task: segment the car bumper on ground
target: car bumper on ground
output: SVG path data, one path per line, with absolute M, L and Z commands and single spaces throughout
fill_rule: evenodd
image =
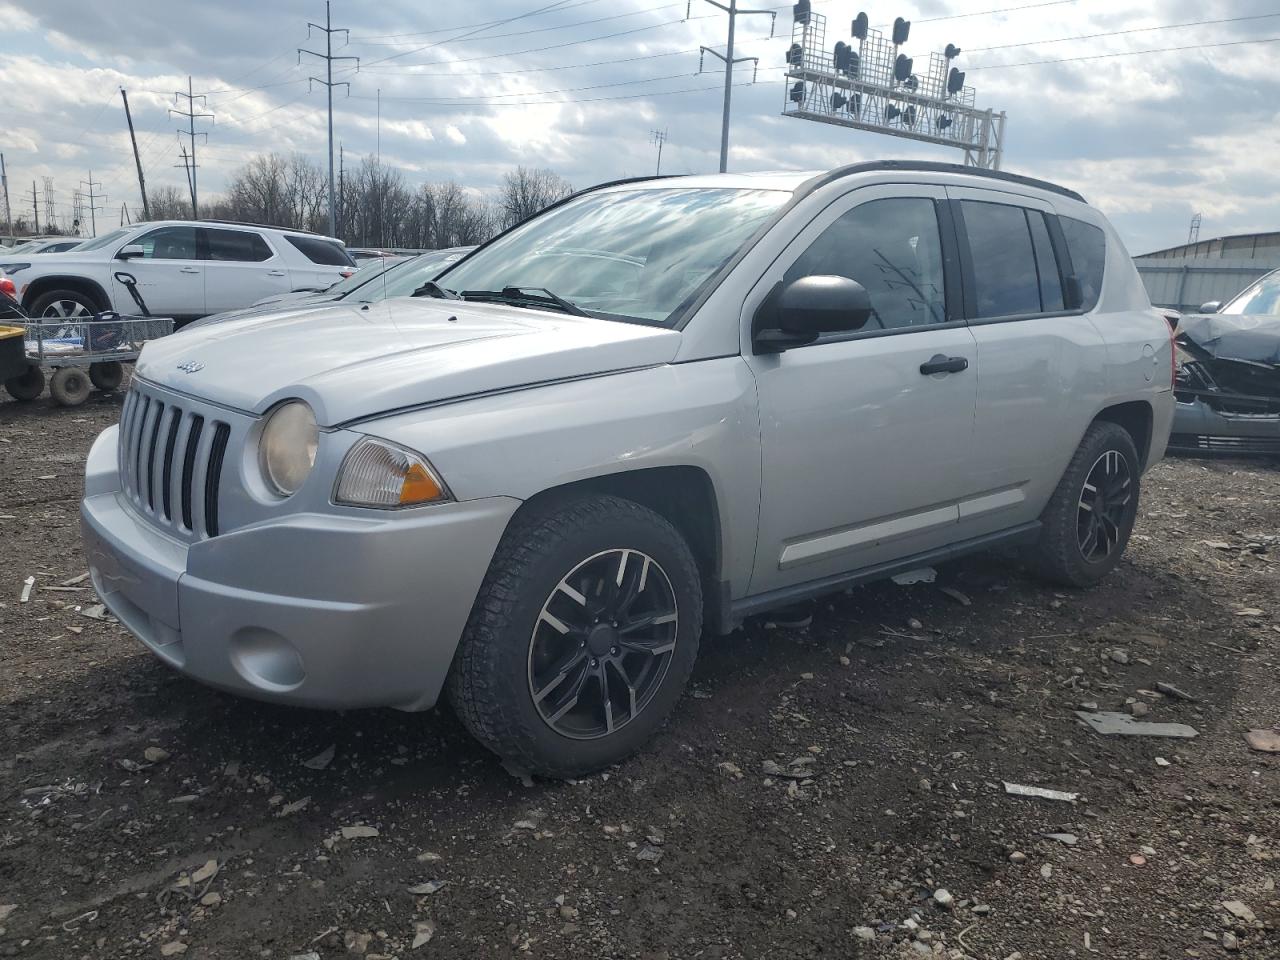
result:
M 1205 455 L 1229 455 L 1238 454 L 1280 456 L 1280 409 L 1275 413 L 1239 413 L 1225 414 L 1215 410 L 1202 400 L 1193 398 L 1188 402 L 1178 401 L 1175 406 L 1173 426 L 1168 448 L 1171 452 Z
M 177 670 L 212 687 L 255 698 L 321 708 L 388 706 L 409 710 L 425 710 L 436 702 L 483 576 L 518 500 L 494 498 L 367 516 L 306 513 L 246 527 L 193 543 L 179 542 L 151 527 L 120 489 L 116 452 L 117 432 L 114 427 L 97 438 L 87 462 L 82 528 L 92 581 L 105 606 L 156 655 Z

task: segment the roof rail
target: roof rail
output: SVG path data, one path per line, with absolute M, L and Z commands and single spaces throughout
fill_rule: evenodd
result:
M 319 236 L 327 236 L 324 234 L 303 228 L 277 226 L 279 225 L 257 223 L 236 220 L 212 218 L 202 218 L 196 222 L 204 223 L 272 229 L 281 231 Z
M 905 160 L 880 160 L 853 163 L 816 176 L 798 188 L 807 193 L 844 177 L 864 173 L 885 171 L 928 172 L 957 174 L 1013 183 L 1049 191 L 1083 203 L 1087 203 L 1083 196 L 1074 190 L 1049 182 L 1021 175 L 945 162 Z

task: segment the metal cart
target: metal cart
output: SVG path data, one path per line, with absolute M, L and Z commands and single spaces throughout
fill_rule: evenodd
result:
M 16 400 L 33 400 L 43 392 L 48 369 L 50 395 L 61 405 L 71 407 L 84 403 L 93 388 L 108 392 L 118 388 L 123 378 L 123 363 L 135 361 L 145 342 L 173 333 L 173 319 L 151 317 L 131 275 L 121 272 L 115 277 L 127 286 L 142 311 L 142 316 L 121 315 L 113 312 L 99 313 L 89 320 L 50 317 L 7 321 L 0 328 L 0 362 L 0 377 L 7 392 Z M 22 358 L 18 359 L 17 343 L 22 345 Z

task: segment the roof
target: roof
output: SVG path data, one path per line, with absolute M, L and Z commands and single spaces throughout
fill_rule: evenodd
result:
M 1196 257 L 1218 259 L 1258 259 L 1260 251 L 1263 259 L 1273 259 L 1280 254 L 1280 231 L 1227 235 L 1178 245 L 1138 255 L 1136 259 L 1171 259 L 1183 257 Z

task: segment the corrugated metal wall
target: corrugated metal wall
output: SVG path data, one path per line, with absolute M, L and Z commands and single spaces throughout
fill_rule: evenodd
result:
M 1203 257 L 1165 258 L 1135 258 L 1135 264 L 1154 305 L 1174 308 L 1184 312 L 1196 312 L 1201 304 L 1212 300 L 1227 301 L 1259 277 L 1280 266 L 1280 256 L 1262 259 L 1207 259 Z

